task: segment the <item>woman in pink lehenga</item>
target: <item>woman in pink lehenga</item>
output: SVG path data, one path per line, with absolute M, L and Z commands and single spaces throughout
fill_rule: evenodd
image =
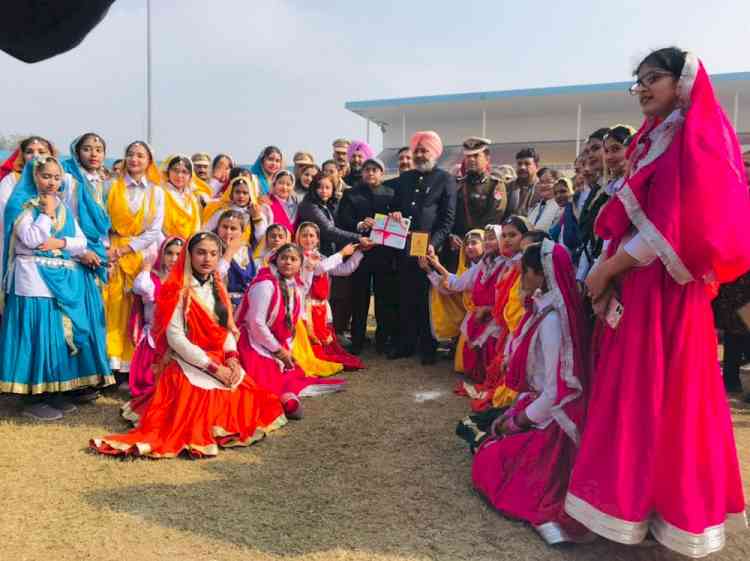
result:
M 526 249 L 522 258 L 522 286 L 525 292 L 534 294 L 532 307 L 527 312 L 506 346 L 505 385 L 519 393 L 516 401 L 492 426 L 490 437 L 481 444 L 473 461 L 472 474 L 475 487 L 495 508 L 504 514 L 530 522 L 546 542 L 552 544 L 567 541 L 583 541 L 591 536 L 587 529 L 564 513 L 564 503 L 568 482 L 574 461 L 585 407 L 583 392 L 588 382 L 584 329 L 581 304 L 571 258 L 564 246 L 545 240 Z
M 717 101 L 704 66 L 691 54 L 672 48 L 653 52 L 638 66 L 636 92 L 646 119 L 630 147 L 628 180 L 602 210 L 595 225 L 598 236 L 609 241 L 606 258 L 590 274 L 586 282 L 597 314 L 607 318 L 593 375 L 585 428 L 566 500 L 566 511 L 593 531 L 612 540 L 631 545 L 642 541 L 650 530 L 656 540 L 681 554 L 699 558 L 722 549 L 729 526 L 746 527 L 744 498 L 729 409 L 717 363 L 717 346 L 711 310 L 715 282 L 729 282 L 750 268 L 749 199 L 737 137 Z M 619 322 L 612 302 L 615 297 L 623 305 Z

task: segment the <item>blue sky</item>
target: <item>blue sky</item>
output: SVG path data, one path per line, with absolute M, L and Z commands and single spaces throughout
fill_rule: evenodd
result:
M 651 49 L 673 44 L 696 51 L 711 73 L 750 71 L 747 28 L 750 23 L 750 3 L 746 0 L 629 0 L 625 2 L 480 1 L 442 2 L 380 0 L 376 2 L 276 0 L 153 0 L 154 144 L 158 155 L 177 152 L 226 151 L 242 162 L 251 162 L 265 144 L 278 144 L 287 155 L 298 149 L 312 150 L 318 160 L 330 156 L 330 140 L 339 136 L 364 137 L 365 121 L 343 109 L 345 101 L 626 80 L 637 61 Z M 109 142 L 109 156 L 117 157 L 128 141 L 145 136 L 145 0 L 118 0 L 103 23 L 75 50 L 40 64 L 25 65 L 0 52 L 0 70 L 4 77 L 2 134 L 33 133 L 46 135 L 66 149 L 71 139 L 87 129 L 100 132 Z M 372 135 L 379 149 L 379 134 Z

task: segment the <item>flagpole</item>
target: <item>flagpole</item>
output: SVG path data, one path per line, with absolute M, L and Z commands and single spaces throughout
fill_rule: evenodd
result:
M 146 0 L 146 139 L 150 146 L 152 142 L 152 65 L 151 42 L 151 4 L 150 0 Z

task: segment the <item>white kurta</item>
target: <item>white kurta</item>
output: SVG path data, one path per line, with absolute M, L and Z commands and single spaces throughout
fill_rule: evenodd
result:
M 250 346 L 262 356 L 269 358 L 282 347 L 282 342 L 278 341 L 269 328 L 275 319 L 275 316 L 285 312 L 279 307 L 269 319 L 275 291 L 275 285 L 268 280 L 251 285 L 246 296 L 249 303 L 245 316 L 239 319 L 247 328 Z M 291 316 L 295 305 L 299 305 L 301 313 L 304 308 L 303 304 L 312 279 L 312 273 L 304 270 L 301 283 L 295 279 L 285 279 L 291 297 L 287 303 L 287 311 Z M 292 329 L 292 336 L 285 343 L 287 348 L 291 348 L 294 329 Z M 275 267 L 271 269 L 275 273 Z
M 164 219 L 164 190 L 159 186 L 150 184 L 148 180 L 144 177 L 136 183 L 129 175 L 125 175 L 127 205 L 131 213 L 135 214 L 144 204 L 149 205 L 153 190 L 155 210 L 153 219 L 150 223 L 144 225 L 144 231 L 139 235 L 132 238 L 128 245 L 136 252 L 151 249 L 156 250 L 151 247 L 158 243 L 162 236 L 162 230 Z
M 34 256 L 34 250 L 52 237 L 52 219 L 45 214 L 41 214 L 34 220 L 30 209 L 22 214 L 14 230 L 16 238 L 15 252 L 14 275 L 15 294 L 27 297 L 41 297 L 52 298 L 52 295 L 38 270 L 38 261 L 46 258 Z M 86 248 L 87 241 L 76 221 L 74 237 L 65 237 L 66 248 L 73 257 L 81 254 Z M 53 259 L 49 262 L 58 262 L 62 265 L 64 261 Z M 71 262 L 70 266 L 74 266 Z
M 552 420 L 552 411 L 557 395 L 557 374 L 560 351 L 562 344 L 562 333 L 559 313 L 555 309 L 546 315 L 533 335 L 531 340 L 527 364 L 527 380 L 532 390 L 539 395 L 526 409 L 526 414 L 536 427 L 542 429 L 549 425 Z M 535 312 L 540 313 L 553 303 L 553 296 L 551 292 L 534 297 Z M 524 397 L 522 393 L 519 398 Z
M 229 390 L 229 388 L 208 373 L 207 369 L 212 361 L 203 349 L 191 342 L 186 335 L 186 327 L 184 323 L 182 300 L 176 307 L 166 333 L 168 345 L 176 355 L 176 359 L 185 375 L 193 386 L 209 390 Z M 201 285 L 196 278 L 191 278 L 191 289 L 202 305 L 209 310 L 213 310 L 215 303 L 213 292 L 213 281 L 211 280 Z M 223 347 L 225 351 L 237 351 L 237 345 L 233 334 L 228 332 Z

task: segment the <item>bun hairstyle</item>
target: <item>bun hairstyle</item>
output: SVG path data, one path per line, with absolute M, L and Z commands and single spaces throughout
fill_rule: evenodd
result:
M 643 59 L 633 71 L 633 75 L 637 76 L 643 66 L 651 66 L 669 72 L 675 79 L 679 79 L 682 73 L 685 63 L 687 52 L 674 46 L 671 46 L 653 51 Z
M 220 293 L 220 286 L 223 286 L 217 270 L 215 270 L 212 275 L 211 280 L 214 299 L 214 312 L 221 326 L 227 328 L 229 324 L 229 311 L 225 305 Z M 213 232 L 199 232 L 190 239 L 187 246 L 187 250 L 190 255 L 186 258 L 190 259 L 195 248 L 200 243 L 208 239 L 214 242 L 222 255 L 224 250 L 224 245 L 221 239 Z

